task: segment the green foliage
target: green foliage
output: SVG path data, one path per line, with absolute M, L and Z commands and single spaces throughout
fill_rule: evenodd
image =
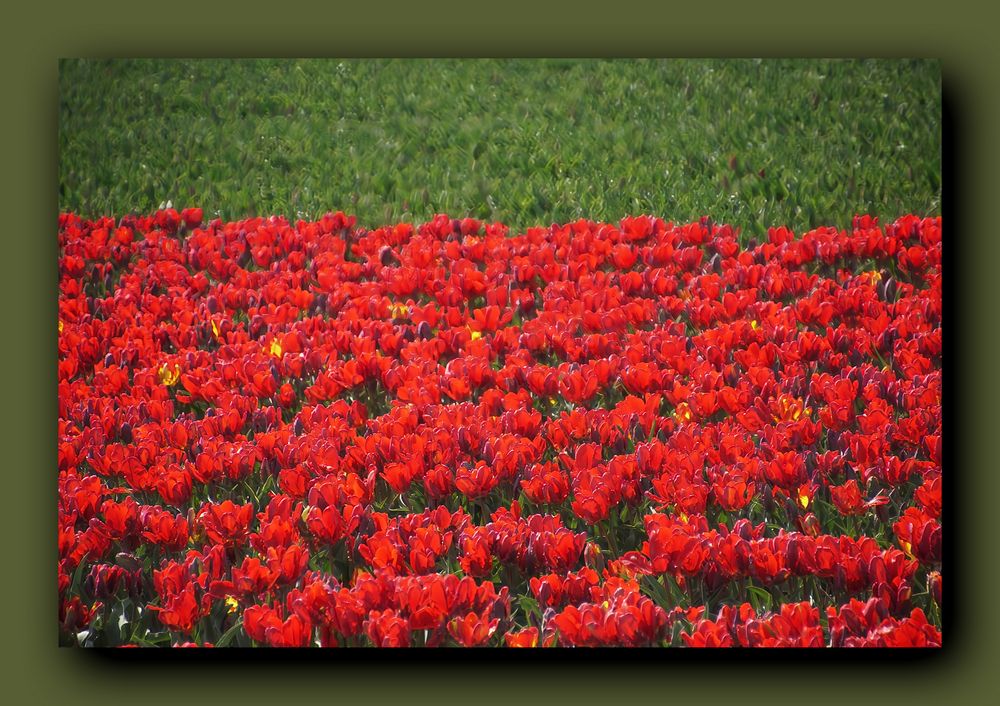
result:
M 584 217 L 610 221 L 643 212 L 686 223 L 704 215 L 740 226 L 745 234 L 784 224 L 798 230 L 823 224 L 848 225 L 854 213 L 871 213 L 886 221 L 907 213 L 940 213 L 941 165 L 940 63 L 936 61 L 862 60 L 65 60 L 60 67 L 59 152 L 59 208 L 89 216 L 151 211 L 169 199 L 176 207 L 199 206 L 226 219 L 269 214 L 314 218 L 334 209 L 356 214 L 362 226 L 426 220 L 436 213 L 503 221 L 514 230 Z

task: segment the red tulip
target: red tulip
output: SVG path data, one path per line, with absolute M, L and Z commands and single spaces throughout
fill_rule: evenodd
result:
M 486 642 L 495 632 L 499 623 L 499 619 L 487 620 L 471 612 L 461 618 L 457 618 L 448 623 L 448 632 L 462 647 L 472 647 L 479 646 Z

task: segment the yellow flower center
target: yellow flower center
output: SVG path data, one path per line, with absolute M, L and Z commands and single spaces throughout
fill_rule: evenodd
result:
M 804 412 L 807 416 L 811 413 L 811 410 L 804 408 L 801 400 L 786 397 L 782 396 L 778 401 L 779 414 L 772 415 L 775 422 L 786 421 L 798 421 Z
M 282 347 L 279 341 L 276 339 L 271 342 L 268 350 L 269 354 L 279 359 L 282 355 Z
M 172 369 L 165 363 L 157 371 L 158 378 L 161 383 L 166 386 L 173 386 L 178 382 L 180 374 L 180 369 L 178 364 L 175 364 Z
M 227 612 L 231 614 L 237 611 L 239 605 L 238 601 L 235 597 L 231 596 L 227 596 L 225 599 L 225 604 L 227 608 Z
M 63 332 L 64 326 L 63 322 L 60 319 L 58 322 L 58 330 L 60 334 Z
M 752 330 L 756 331 L 759 327 L 759 325 L 757 321 L 756 320 L 752 320 L 750 325 L 751 325 Z
M 470 337 L 472 341 L 478 340 L 482 338 L 482 333 L 478 331 L 472 330 L 470 328 Z
M 401 319 L 407 316 L 409 312 L 409 308 L 404 304 L 400 304 L 398 303 L 391 306 L 391 314 L 393 318 Z
M 809 504 L 810 500 L 809 496 L 805 494 L 800 494 L 798 499 L 800 504 L 803 509 L 807 509 Z
M 220 331 L 219 327 L 213 319 L 211 322 L 211 326 L 214 337 L 217 339 L 220 337 Z

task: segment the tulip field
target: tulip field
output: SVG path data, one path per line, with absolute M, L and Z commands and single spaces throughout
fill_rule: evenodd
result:
M 65 647 L 420 648 L 941 647 L 943 558 L 942 363 L 941 66 L 931 59 L 61 59 L 58 65 L 58 270 L 56 548 L 58 644 Z
M 58 619 L 60 644 L 101 647 L 940 647 L 942 643 L 942 220 L 930 215 L 866 216 L 805 229 L 635 215 L 605 222 L 584 218 L 524 227 L 457 215 L 365 227 L 343 212 L 293 219 L 275 214 L 225 220 L 194 207 L 165 207 L 140 215 L 80 216 L 66 209 L 58 216 Z

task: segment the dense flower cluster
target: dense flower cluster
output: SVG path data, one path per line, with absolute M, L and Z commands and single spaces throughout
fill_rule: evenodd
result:
M 773 227 L 760 243 L 706 219 L 682 226 L 642 216 L 611 224 L 582 221 L 512 234 L 501 224 L 447 218 L 364 231 L 342 213 L 295 224 L 278 217 L 204 223 L 200 208 L 88 222 L 68 213 L 59 217 L 58 454 L 59 628 L 65 645 L 433 646 L 937 646 L 941 644 L 942 478 L 941 399 L 941 219 L 906 216 L 884 227 L 871 217 L 856 217 L 851 229 L 820 228 L 801 235 Z

